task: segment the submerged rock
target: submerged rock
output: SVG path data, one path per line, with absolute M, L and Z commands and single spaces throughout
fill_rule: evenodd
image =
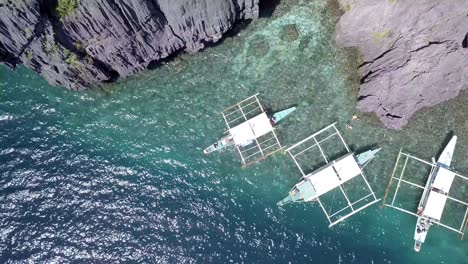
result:
M 432 0 L 422 1 L 398 1 L 364 0 L 360 1 L 340 0 L 340 4 L 345 12 L 338 23 L 336 37 L 339 44 L 348 47 L 357 47 L 363 55 L 364 62 L 359 67 L 359 71 L 362 76 L 361 81 L 358 102 L 358 108 L 365 112 L 375 112 L 383 123 L 388 127 L 398 129 L 407 124 L 408 120 L 415 112 L 424 107 L 433 106 L 457 96 L 460 90 L 467 88 L 468 84 L 467 34 L 468 30 L 468 6 L 465 0 L 441 1 Z
M 281 38 L 290 42 L 297 40 L 299 36 L 299 32 L 296 25 L 294 24 L 289 24 L 284 26 L 283 25 Z
M 215 42 L 239 20 L 258 18 L 258 0 L 177 0 L 130 1 L 120 0 L 71 0 L 67 1 L 55 0 L 19 0 L 0 3 L 0 61 L 13 69 L 22 63 L 40 74 L 53 85 L 59 85 L 75 90 L 84 89 L 102 82 L 111 81 L 119 77 L 125 77 L 145 69 L 178 51 L 195 52 L 203 48 L 206 43 Z M 67 7 L 57 8 L 61 3 L 68 3 Z

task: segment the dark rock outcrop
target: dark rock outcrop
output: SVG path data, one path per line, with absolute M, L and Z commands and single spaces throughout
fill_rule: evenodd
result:
M 56 11 L 58 0 L 9 0 L 0 4 L 0 61 L 12 68 L 21 63 L 39 73 L 53 85 L 60 85 L 73 90 L 84 89 L 102 82 L 111 81 L 119 77 L 125 77 L 145 69 L 151 64 L 159 61 L 179 51 L 195 52 L 203 48 L 206 43 L 215 42 L 239 20 L 258 18 L 258 0 L 131 0 L 77 0 L 77 7 L 67 16 L 60 18 Z
M 468 87 L 468 51 L 467 47 L 468 17 L 468 6 L 466 0 L 439 1 L 435 0 L 411 1 L 389 0 L 362 0 L 358 1 L 348 0 L 339 0 L 341 6 L 345 12 L 337 25 L 337 43 L 347 47 L 357 47 L 363 55 L 364 63 L 359 66 L 359 71 L 362 75 L 359 96 L 358 108 L 365 112 L 375 112 L 383 123 L 388 127 L 398 129 L 407 124 L 408 120 L 415 112 L 424 107 L 433 106 L 457 96 L 460 90 Z

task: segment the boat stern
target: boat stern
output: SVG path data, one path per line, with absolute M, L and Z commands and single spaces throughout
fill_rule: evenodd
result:
M 204 149 L 203 153 L 207 155 L 208 154 L 212 152 L 213 152 L 211 148 L 209 146 L 208 148 Z
M 277 203 L 280 206 L 284 206 L 282 205 L 288 204 L 294 201 L 292 199 L 289 195 Z
M 233 138 L 229 135 L 225 137 L 224 137 L 208 147 L 203 150 L 204 154 L 207 154 L 225 149 L 227 147 L 234 145 L 232 139 Z
M 421 246 L 424 242 L 428 233 L 429 229 L 431 225 L 430 221 L 427 219 L 422 217 L 418 217 L 418 218 L 414 234 L 414 241 L 415 239 L 414 250 L 417 252 L 421 251 L 420 250 Z
M 419 252 L 422 244 L 423 243 L 419 241 L 415 241 L 414 248 L 415 252 Z

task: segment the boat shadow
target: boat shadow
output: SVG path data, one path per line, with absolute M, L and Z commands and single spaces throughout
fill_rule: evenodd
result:
M 379 144 L 378 143 L 374 143 L 374 144 L 365 145 L 365 146 L 358 148 L 354 145 L 353 144 L 349 145 L 351 151 L 356 155 L 363 153 L 367 151 L 376 149 L 381 148 Z

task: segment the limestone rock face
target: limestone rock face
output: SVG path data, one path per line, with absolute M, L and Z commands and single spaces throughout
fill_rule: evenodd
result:
M 259 13 L 258 0 L 131 0 L 77 0 L 76 8 L 64 17 L 60 17 L 56 11 L 58 0 L 15 0 L 0 4 L 0 61 L 12 68 L 21 63 L 39 73 L 52 84 L 76 90 L 84 89 L 103 82 L 114 80 L 119 77 L 125 77 L 140 71 L 178 51 L 195 52 L 205 47 L 206 43 L 215 42 L 239 20 L 257 18 Z
M 357 107 L 363 112 L 375 112 L 386 127 L 398 129 L 407 124 L 408 120 L 415 112 L 424 107 L 433 106 L 457 96 L 459 91 L 468 87 L 468 2 L 464 0 L 453 0 L 449 1 L 427 0 L 418 1 L 400 0 L 385 1 L 377 0 L 339 0 L 344 12 L 337 26 L 336 38 L 338 43 L 347 47 L 358 47 L 364 59 L 364 63 L 359 66 L 359 71 L 362 76 Z

